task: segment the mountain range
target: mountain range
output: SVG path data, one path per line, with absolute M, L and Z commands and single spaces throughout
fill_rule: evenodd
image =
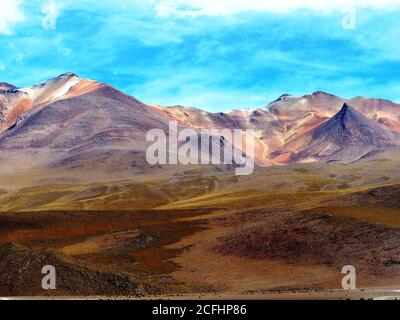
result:
M 353 162 L 385 149 L 390 146 L 397 146 L 400 141 L 400 105 L 387 100 L 358 97 L 351 99 L 345 99 L 320 91 L 299 97 L 285 94 L 263 107 L 255 109 L 239 109 L 224 113 L 214 113 L 191 107 L 148 105 L 107 85 L 96 81 L 80 78 L 72 73 L 66 73 L 41 84 L 19 88 L 7 83 L 0 83 L 0 161 L 3 169 L 36 167 L 61 167 L 82 168 L 105 164 L 110 168 L 145 167 L 146 133 L 151 129 L 158 128 L 168 132 L 168 121 L 175 120 L 182 127 L 198 129 L 254 129 L 256 163 L 261 166 L 280 165 L 299 163 L 341 161 Z

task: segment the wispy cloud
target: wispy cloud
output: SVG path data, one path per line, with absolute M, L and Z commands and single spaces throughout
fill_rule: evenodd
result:
M 204 15 L 208 15 L 212 16 L 219 15 L 230 15 L 242 12 L 287 12 L 301 9 L 305 9 L 326 12 L 334 10 L 341 10 L 354 7 L 361 8 L 400 8 L 400 3 L 396 0 L 332 0 L 328 1 L 312 0 L 282 0 L 278 1 L 272 0 L 221 0 L 217 1 L 213 0 L 159 0 L 157 6 L 157 13 L 161 16 L 192 16 L 192 17 Z
M 22 1 L 16 0 L 1 0 L 0 21 L 0 34 L 11 35 L 13 32 L 12 28 L 15 24 L 24 20 L 24 15 L 20 7 Z

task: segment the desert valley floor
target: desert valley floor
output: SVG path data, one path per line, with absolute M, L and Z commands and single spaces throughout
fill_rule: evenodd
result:
M 185 171 L 165 168 L 159 172 L 139 174 L 106 182 L 96 181 L 89 183 L 77 182 L 85 176 L 83 172 L 70 170 L 67 179 L 64 172 L 35 170 L 22 172 L 20 177 L 3 174 L 0 203 L 0 296 L 119 296 L 135 298 L 161 296 L 176 298 L 183 295 L 221 297 L 225 296 L 270 298 L 279 297 L 323 297 L 330 291 L 335 298 L 345 298 L 348 294 L 341 291 L 341 267 L 348 264 L 355 265 L 357 272 L 357 287 L 366 291 L 358 291 L 357 298 L 368 297 L 368 288 L 393 289 L 400 287 L 400 165 L 397 148 L 355 163 L 299 164 L 261 168 L 257 168 L 253 175 L 238 177 L 230 170 L 211 169 L 207 167 L 187 167 Z M 42 277 L 41 267 L 48 264 L 54 265 L 57 271 L 57 290 L 44 291 L 40 285 Z

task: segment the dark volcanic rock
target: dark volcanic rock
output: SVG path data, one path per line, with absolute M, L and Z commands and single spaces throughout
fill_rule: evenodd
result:
M 10 84 L 4 82 L 0 82 L 0 91 L 5 91 L 12 90 L 16 89 L 16 87 Z
M 369 119 L 345 103 L 342 108 L 338 113 L 308 134 L 310 140 L 303 150 L 292 156 L 292 160 L 297 161 L 308 158 L 311 158 L 324 161 L 353 161 L 359 159 L 368 153 L 396 142 L 398 138 L 396 134 L 377 122 Z

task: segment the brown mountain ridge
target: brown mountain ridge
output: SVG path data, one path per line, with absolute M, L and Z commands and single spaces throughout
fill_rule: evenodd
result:
M 72 73 L 67 73 L 38 85 L 18 88 L 2 82 L 0 90 L 0 159 L 19 159 L 15 162 L 21 167 L 54 165 L 91 166 L 98 160 L 120 162 L 122 167 L 127 163 L 137 162 L 144 166 L 144 152 L 147 145 L 145 138 L 147 130 L 158 128 L 167 131 L 168 121 L 175 120 L 180 126 L 198 129 L 254 129 L 255 151 L 254 157 L 258 165 L 278 165 L 292 163 L 338 161 L 355 161 L 374 151 L 398 144 L 400 128 L 400 105 L 386 100 L 363 98 L 345 99 L 320 91 L 300 97 L 285 94 L 264 107 L 256 109 L 239 109 L 224 113 L 214 113 L 180 106 L 168 107 L 148 105 L 105 84 L 81 78 Z M 33 154 L 36 160 L 32 161 Z

